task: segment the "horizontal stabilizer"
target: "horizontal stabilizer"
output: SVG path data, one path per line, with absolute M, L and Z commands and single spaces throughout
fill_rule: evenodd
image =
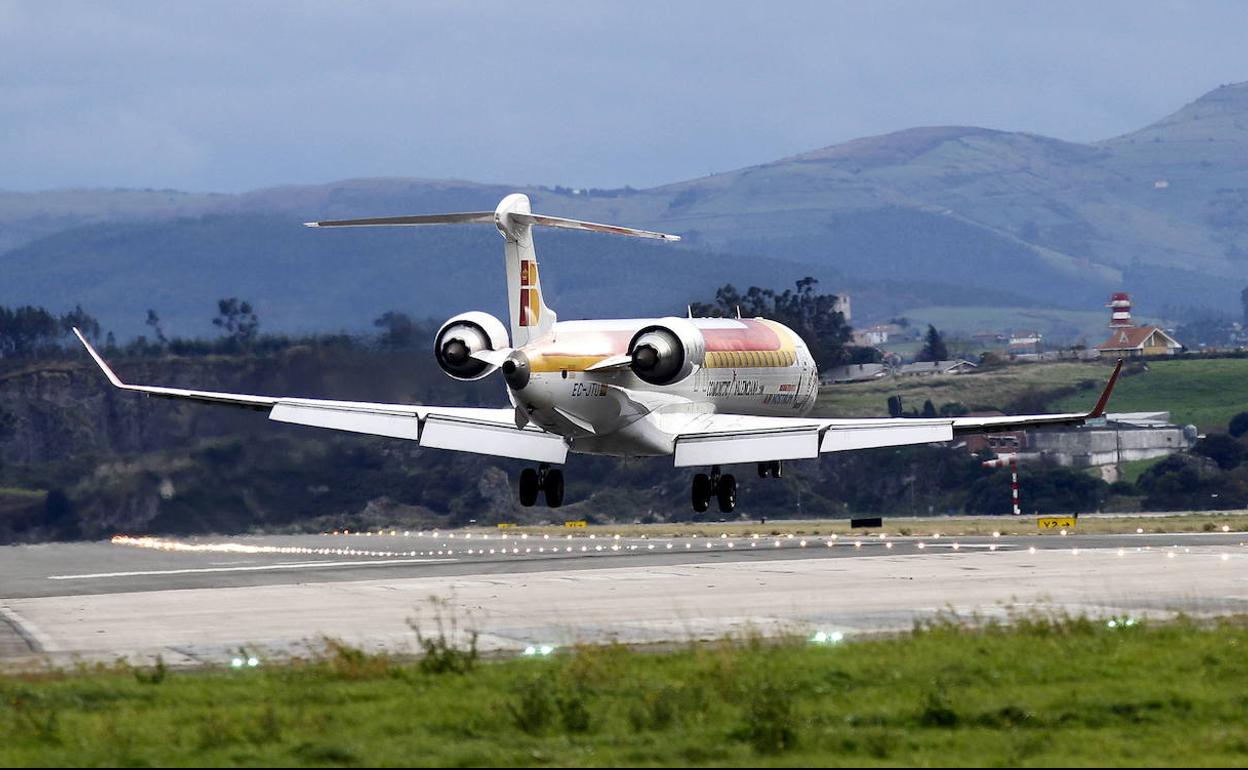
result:
M 522 223 L 560 228 L 613 234 L 670 241 L 677 241 L 681 240 L 680 236 L 633 228 L 584 221 L 567 218 L 534 214 L 512 213 L 511 218 Z
M 387 226 L 420 226 L 458 224 L 488 224 L 504 227 L 497 212 L 466 212 L 445 214 L 398 216 L 306 222 L 304 226 L 317 228 Z M 675 242 L 681 240 L 679 236 L 640 229 L 517 211 L 509 211 L 504 215 L 513 223 L 622 235 Z
M 351 227 L 374 226 L 411 226 L 457 224 L 495 224 L 495 212 L 469 212 L 446 214 L 400 216 L 309 222 L 304 223 L 306 227 Z

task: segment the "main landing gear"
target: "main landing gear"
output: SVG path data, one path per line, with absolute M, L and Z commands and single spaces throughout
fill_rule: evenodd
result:
M 737 486 L 735 476 L 731 474 L 721 474 L 719 466 L 713 466 L 710 475 L 700 473 L 694 476 L 692 484 L 692 503 L 694 510 L 700 513 L 708 510 L 710 501 L 713 496 L 717 498 L 720 511 L 724 513 L 731 513 L 735 510 Z
M 720 466 L 713 466 L 710 474 L 696 474 L 692 482 L 692 504 L 695 511 L 701 513 L 707 511 L 712 497 L 717 500 L 720 512 L 731 513 L 735 510 L 737 490 L 736 478 L 731 474 L 721 474 Z M 756 464 L 759 478 L 781 478 L 783 474 L 781 461 L 767 461 Z
M 521 472 L 519 482 L 519 500 L 522 506 L 531 507 L 536 503 L 539 492 L 544 492 L 547 505 L 552 508 L 557 508 L 561 506 L 564 498 L 564 479 L 562 470 L 557 468 L 552 469 L 548 464 L 541 464 L 538 469 L 526 468 Z

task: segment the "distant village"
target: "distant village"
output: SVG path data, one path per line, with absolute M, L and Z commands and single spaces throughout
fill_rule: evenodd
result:
M 971 337 L 985 352 L 974 361 L 964 358 L 934 361 L 907 361 L 894 350 L 884 354 L 884 362 L 837 367 L 823 374 L 825 384 L 867 382 L 889 377 L 900 378 L 965 374 L 979 369 L 990 355 L 1003 364 L 1071 360 L 1086 361 L 1108 358 L 1138 358 L 1176 355 L 1186 349 L 1172 332 L 1153 324 L 1137 324 L 1132 315 L 1132 301 L 1129 293 L 1113 293 L 1106 304 L 1108 333 L 1103 342 L 1092 347 L 1069 346 L 1046 349 L 1044 336 L 1039 331 L 1021 330 L 976 333 Z M 1018 462 L 1050 461 L 1065 466 L 1095 468 L 1106 481 L 1118 480 L 1122 462 L 1155 458 L 1190 449 L 1198 439 L 1196 427 L 1171 424 L 1169 411 L 1112 413 L 1083 427 L 1041 431 L 1016 431 L 970 436 L 959 444 L 967 451 L 978 454 L 986 452 Z M 924 327 L 896 322 L 874 325 L 855 333 L 855 344 L 885 350 L 900 344 L 912 346 L 924 338 Z M 848 297 L 843 299 L 840 311 L 847 314 L 851 311 Z M 978 417 L 1001 412 L 971 412 Z
M 832 368 L 822 374 L 824 384 L 868 381 L 888 377 L 911 377 L 960 374 L 977 369 L 988 355 L 1000 361 L 1020 363 L 1067 360 L 1095 360 L 1102 357 L 1117 358 L 1151 357 L 1177 354 L 1187 349 L 1172 332 L 1152 324 L 1137 325 L 1132 316 L 1132 301 L 1129 293 L 1113 293 L 1108 302 L 1108 337 L 1094 348 L 1081 345 L 1046 346 L 1044 334 L 1036 330 L 980 331 L 970 336 L 983 355 L 934 361 L 911 361 L 897 349 L 923 340 L 924 327 L 901 320 L 871 326 L 854 331 L 854 345 L 879 349 L 883 360 L 879 363 L 854 364 Z M 840 296 L 836 307 L 850 323 L 852 318 L 851 299 L 847 296 Z

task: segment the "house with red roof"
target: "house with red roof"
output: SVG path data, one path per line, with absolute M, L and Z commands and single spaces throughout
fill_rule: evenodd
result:
M 1132 357 L 1174 355 L 1182 351 L 1184 347 L 1170 335 L 1157 326 L 1144 326 L 1118 327 L 1112 328 L 1110 338 L 1096 347 L 1104 355 L 1116 357 Z
M 1138 326 L 1134 325 L 1131 314 L 1132 304 L 1130 295 L 1124 292 L 1113 293 L 1107 306 L 1112 310 L 1109 325 L 1111 332 L 1109 339 L 1095 348 L 1103 355 L 1120 358 L 1168 355 L 1174 355 L 1182 351 L 1184 346 L 1159 327 L 1151 325 Z

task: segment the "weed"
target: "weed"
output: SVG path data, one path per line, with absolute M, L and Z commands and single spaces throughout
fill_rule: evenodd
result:
M 779 754 L 797 745 L 798 736 L 795 728 L 792 692 L 787 688 L 765 680 L 747 688 L 744 694 L 746 698 L 744 725 L 733 734 L 737 737 L 747 742 L 760 754 Z
M 10 700 L 11 713 L 13 714 L 17 729 L 30 735 L 39 741 L 48 744 L 61 744 L 60 721 L 60 711 L 43 698 L 28 695 Z
M 1013 704 L 978 715 L 973 721 L 979 726 L 997 729 L 1009 729 L 1034 725 L 1037 723 L 1035 715 L 1021 707 Z
M 306 742 L 298 745 L 294 750 L 295 755 L 306 762 L 318 765 L 350 765 L 359 763 L 359 759 L 356 754 L 349 749 L 335 744 Z
M 917 718 L 917 723 L 924 727 L 951 728 L 957 726 L 960 721 L 942 687 L 937 686 L 937 688 L 928 690 L 923 697 L 923 703 Z
M 323 637 L 323 648 L 319 660 L 335 677 L 345 680 L 367 680 L 393 676 L 397 670 L 395 661 L 385 653 L 371 654 L 332 637 Z
M 563 728 L 570 733 L 584 733 L 589 731 L 591 720 L 587 700 L 584 693 L 565 687 L 555 699 Z
M 506 705 L 515 727 L 531 735 L 536 735 L 545 731 L 553 721 L 558 708 L 550 679 L 544 675 L 523 680 L 516 691 L 514 700 Z
M 479 655 L 477 644 L 479 633 L 475 630 L 468 632 L 467 646 L 460 646 L 461 634 L 457 617 L 452 610 L 451 601 L 434 596 L 429 599 L 432 604 L 436 634 L 429 637 L 422 632 L 418 618 L 408 619 L 408 625 L 415 632 L 418 644 L 424 653 L 419 664 L 421 672 L 428 674 L 464 674 L 475 668 Z M 450 613 L 449 621 L 443 619 L 446 612 Z
M 161 656 L 157 655 L 155 665 L 148 669 L 138 668 L 133 668 L 133 674 L 137 682 L 141 684 L 154 685 L 158 685 L 164 682 L 168 673 L 168 669 Z

